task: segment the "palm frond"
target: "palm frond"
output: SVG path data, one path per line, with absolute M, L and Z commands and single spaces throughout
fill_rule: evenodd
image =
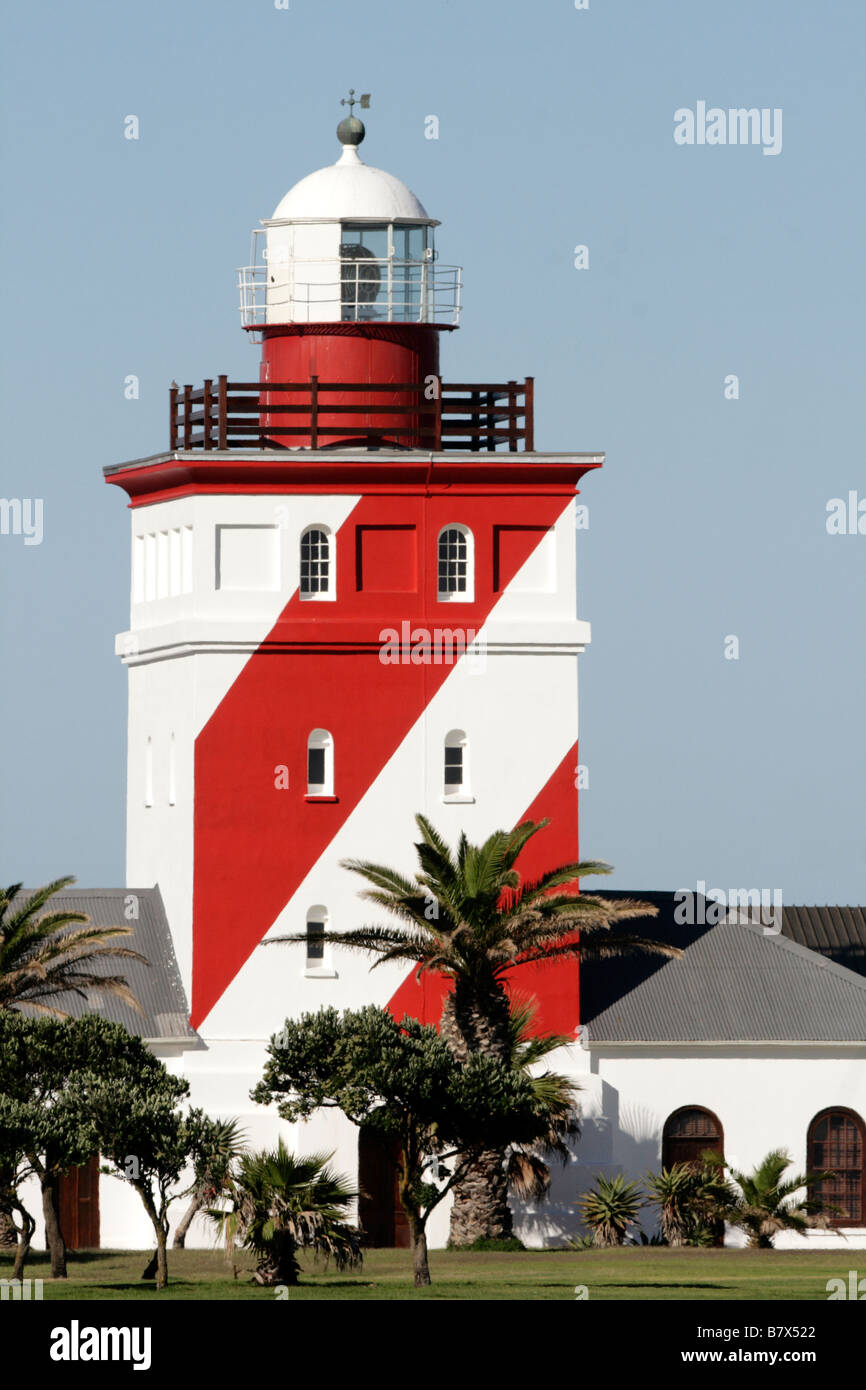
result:
M 26 1005 L 38 1013 L 49 1013 L 56 1017 L 66 1017 L 65 1012 L 56 1004 L 48 1004 L 48 999 L 68 991 L 83 995 L 86 990 L 97 990 L 121 999 L 138 1012 L 143 1011 L 123 976 L 102 974 L 87 968 L 107 958 L 134 960 L 147 964 L 146 957 L 130 947 L 117 944 L 118 939 L 132 935 L 134 928 L 128 925 L 92 926 L 87 915 L 80 912 L 61 910 L 48 911 L 37 917 L 52 896 L 76 881 L 71 875 L 57 879 L 19 900 L 20 886 L 15 884 L 0 895 L 0 1007 L 15 1008 Z

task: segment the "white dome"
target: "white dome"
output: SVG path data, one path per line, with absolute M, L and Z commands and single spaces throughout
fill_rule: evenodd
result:
M 271 221 L 314 221 L 372 219 L 382 222 L 413 220 L 438 225 L 407 186 L 398 179 L 384 171 L 364 164 L 354 146 L 346 145 L 338 161 L 303 178 L 288 191 L 275 210 Z

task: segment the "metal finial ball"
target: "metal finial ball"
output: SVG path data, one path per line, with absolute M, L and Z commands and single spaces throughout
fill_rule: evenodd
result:
M 366 134 L 364 123 L 353 114 L 341 120 L 337 128 L 337 135 L 339 140 L 343 145 L 358 146 L 363 140 Z

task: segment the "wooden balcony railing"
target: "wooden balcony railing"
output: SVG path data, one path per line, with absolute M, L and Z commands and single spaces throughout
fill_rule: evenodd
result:
M 435 399 L 428 400 L 429 388 L 422 384 L 322 383 L 315 377 L 296 383 L 230 382 L 223 376 L 205 381 L 202 388 L 172 384 L 170 391 L 170 450 L 207 450 L 346 447 L 460 450 L 478 452 L 534 450 L 533 378 L 497 384 L 440 383 Z

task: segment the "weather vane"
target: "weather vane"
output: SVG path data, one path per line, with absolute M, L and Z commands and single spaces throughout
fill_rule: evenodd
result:
M 350 89 L 348 99 L 341 99 L 341 105 L 349 105 L 350 109 L 350 116 L 353 115 L 353 108 L 355 104 L 359 104 L 361 109 L 369 109 L 370 103 L 370 93 L 361 94 L 360 100 L 355 97 L 355 89 Z

